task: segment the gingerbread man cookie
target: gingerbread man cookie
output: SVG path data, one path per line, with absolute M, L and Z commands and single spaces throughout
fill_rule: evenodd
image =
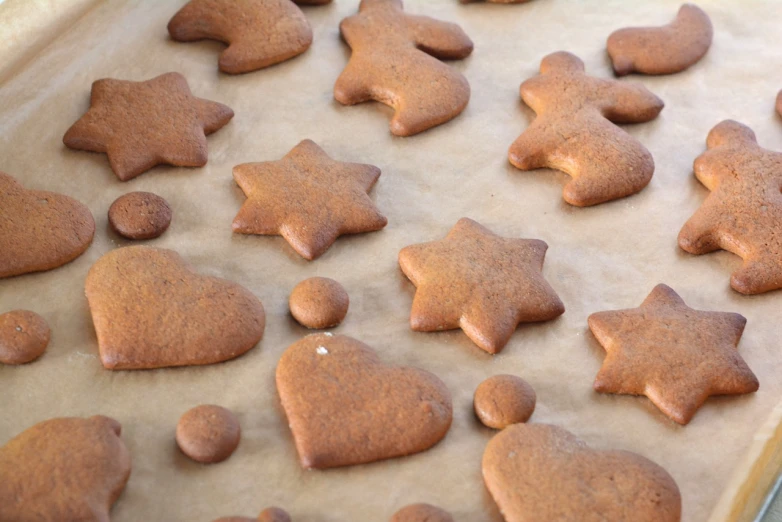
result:
M 108 522 L 110 508 L 123 491 L 131 472 L 131 461 L 129 453 L 120 437 L 121 425 L 113 419 L 101 415 L 88 418 L 58 418 L 39 423 L 18 435 L 0 449 L 0 520 L 11 522 L 73 521 L 88 522 Z
M 395 112 L 390 124 L 391 132 L 398 136 L 410 136 L 451 120 L 463 111 L 470 97 L 470 88 L 466 79 L 450 66 L 443 63 L 439 59 L 463 59 L 472 52 L 473 43 L 459 26 L 424 16 L 405 14 L 401 0 L 361 0 L 359 14 L 344 19 L 340 25 L 341 34 L 352 50 L 350 61 L 335 83 L 334 98 L 344 105 L 352 105 L 370 100 L 374 100 L 392 107 Z
M 64 134 L 63 143 L 70 148 L 107 154 L 111 168 L 121 181 L 127 181 L 160 164 L 189 167 L 200 167 L 207 163 L 207 145 L 206 136 L 222 128 L 235 114 L 225 105 L 193 96 L 186 80 L 181 74 L 172 72 L 141 82 L 107 79 L 98 80 L 93 83 L 89 110 Z
M 566 52 L 556 52 L 542 59 L 539 75 L 525 81 L 520 88 L 521 97 L 537 114 L 535 120 L 509 148 L 509 161 L 516 167 L 522 170 L 549 168 L 560 170 L 572 176 L 573 180 L 566 184 L 563 191 L 565 201 L 576 206 L 590 206 L 637 193 L 649 183 L 654 171 L 654 161 L 649 151 L 634 138 L 612 123 L 636 123 L 649 121 L 657 117 L 665 104 L 642 85 L 592 77 L 585 74 L 584 64 L 578 57 Z
M 732 289 L 744 294 L 756 294 L 782 288 L 782 187 L 782 153 L 771 151 L 760 147 L 752 130 L 743 124 L 727 119 L 714 127 L 707 137 L 707 150 L 694 161 L 695 177 L 711 191 L 702 205 L 681 229 L 678 240 L 679 246 L 687 252 L 698 255 L 722 249 L 743 257 L 744 264 L 730 276 Z
M 417 288 L 413 302 L 410 323 L 413 330 L 427 332 L 461 328 L 468 337 L 482 349 L 492 354 L 498 353 L 506 345 L 519 323 L 550 320 L 564 313 L 564 306 L 555 292 L 542 275 L 542 270 L 547 244 L 541 240 L 508 238 L 500 237 L 471 219 L 462 217 L 443 240 L 409 246 L 400 251 L 399 262 L 401 269 Z
M 229 44 L 219 57 L 219 67 L 221 71 L 232 74 L 246 73 L 284 61 L 303 53 L 310 47 L 313 36 L 309 23 L 295 3 L 309 5 L 327 4 L 330 0 L 284 0 L 191 0 L 169 21 L 168 30 L 174 40 L 185 42 L 207 39 L 217 40 Z

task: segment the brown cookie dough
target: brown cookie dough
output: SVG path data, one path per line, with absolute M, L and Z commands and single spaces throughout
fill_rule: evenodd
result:
M 495 375 L 483 381 L 476 390 L 474 397 L 474 409 L 477 416 L 483 424 L 491 428 L 502 429 L 512 424 L 523 423 L 529 419 L 534 411 L 536 402 L 536 394 L 531 385 L 521 378 L 511 375 Z
M 423 503 L 419 503 L 406 506 L 402 508 L 393 515 L 390 522 L 453 522 L 453 518 L 449 513 L 442 509 L 432 505 Z
M 667 25 L 659 27 L 636 27 L 620 29 L 610 35 L 607 42 L 607 50 L 612 60 L 615 73 L 620 76 L 635 72 L 652 75 L 669 74 L 681 72 L 697 62 L 706 54 L 712 42 L 713 30 L 711 22 L 707 14 L 694 4 L 683 4 L 674 21 Z
M 167 201 L 161 197 L 149 192 L 132 192 L 119 197 L 110 207 L 108 213 L 109 222 L 113 230 L 120 235 L 129 239 L 151 239 L 159 237 L 168 229 L 172 216 L 172 210 Z
M 206 136 L 222 128 L 235 115 L 230 108 L 222 104 L 193 96 L 185 78 L 179 73 L 171 72 L 146 81 L 139 82 L 110 79 L 97 80 L 92 85 L 90 108 L 64 135 L 63 142 L 69 148 L 107 154 L 110 166 L 121 181 L 127 181 L 160 164 L 188 167 L 199 167 L 205 165 L 208 157 Z
M 482 462 L 482 470 L 485 484 L 498 506 L 506 522 L 553 521 L 606 522 L 679 522 L 681 518 L 681 496 L 675 481 L 662 467 L 638 454 L 619 450 L 601 451 L 591 449 L 582 441 L 564 429 L 555 426 L 542 424 L 515 424 L 503 430 L 493 437 L 486 447 Z
M 53 269 L 65 264 L 79 257 L 91 244 L 95 229 L 94 217 L 86 206 L 67 196 L 47 191 L 27 190 L 10 175 L 0 172 L 0 278 Z
M 34 312 L 22 310 L 14 310 L 0 315 L 0 363 L 12 365 L 23 364 L 33 361 L 43 354 L 50 340 L 50 328 L 44 319 Z
M 692 254 L 701 255 L 721 249 L 729 251 L 743 258 L 744 264 L 731 275 L 730 285 L 733 289 L 744 294 L 756 294 L 782 288 L 782 199 L 779 194 L 782 183 L 782 153 L 760 148 L 752 129 L 731 119 L 720 123 L 711 130 L 707 139 L 708 150 L 695 159 L 694 170 L 697 179 L 711 191 L 701 206 L 682 228 L 677 241 L 682 249 Z
M 393 108 L 395 112 L 390 124 L 391 133 L 400 136 L 410 136 L 451 120 L 462 112 L 469 101 L 470 87 L 463 75 L 439 59 L 463 59 L 473 51 L 473 43 L 458 25 L 423 16 L 405 14 L 401 0 L 361 0 L 358 14 L 344 19 L 340 25 L 341 34 L 353 52 L 346 67 L 337 80 L 334 89 L 334 98 L 342 104 L 351 105 L 371 100 L 380 102 Z
M 220 406 L 212 405 L 200 405 L 189 410 L 181 416 L 176 428 L 176 442 L 182 452 L 196 462 L 205 463 L 219 463 L 230 457 L 238 446 L 241 434 L 239 421 L 235 414 L 229 410 Z
M 606 351 L 606 357 L 594 383 L 595 390 L 607 393 L 645 395 L 665 414 L 677 423 L 687 424 L 709 396 L 751 393 L 758 389 L 758 380 L 736 350 L 747 320 L 737 313 L 711 312 L 692 309 L 668 286 L 661 284 L 655 287 L 639 308 L 594 313 L 588 317 L 589 328 Z
M 383 364 L 375 352 L 366 344 L 346 336 L 324 333 L 310 335 L 288 347 L 279 361 L 276 372 L 277 389 L 291 429 L 302 468 L 326 468 L 359 464 L 421 452 L 436 444 L 445 436 L 452 422 L 452 404 L 450 392 L 439 378 L 426 371 L 409 367 L 393 367 Z
M 174 251 L 144 246 L 130 246 L 109 251 L 93 265 L 87 276 L 85 290 L 97 336 L 102 364 L 109 369 L 147 369 L 174 366 L 210 364 L 238 357 L 256 345 L 264 334 L 265 316 L 262 304 L 250 291 L 235 283 L 219 278 L 199 275 Z
M 337 326 L 343 321 L 347 313 L 349 305 L 349 297 L 342 285 L 333 279 L 321 277 L 313 277 L 305 280 L 296 285 L 289 298 L 289 306 L 291 313 L 297 322 L 308 328 L 319 329 Z
M 540 74 L 521 83 L 520 93 L 525 103 L 535 111 L 537 117 L 509 148 L 509 162 L 521 170 L 548 168 L 560 170 L 574 178 L 563 188 L 563 197 L 570 205 L 581 206 L 594 205 L 637 193 L 649 184 L 654 171 L 654 162 L 651 154 L 642 144 L 614 124 L 647 122 L 657 117 L 665 104 L 642 85 L 607 79 L 594 78 L 585 74 L 584 64 L 578 57 L 566 52 L 556 52 L 545 57 L 541 63 Z
M 276 507 L 270 507 L 260 513 L 257 519 L 246 517 L 237 516 L 229 517 L 225 517 L 212 521 L 215 522 L 291 522 L 291 519 L 287 512 L 280 508 Z
M 121 427 L 117 421 L 102 415 L 88 418 L 58 418 L 38 423 L 15 437 L 0 449 L 0 520 L 18 522 L 64 521 L 109 522 L 109 511 L 122 492 L 131 472 L 131 457 L 120 437 Z
M 460 328 L 480 348 L 493 354 L 502 350 L 520 323 L 550 320 L 564 313 L 564 306 L 555 292 L 543 277 L 542 270 L 547 244 L 539 240 L 500 237 L 471 219 L 461 218 L 444 239 L 406 247 L 399 252 L 399 263 L 403 272 L 417 288 L 413 302 L 410 319 L 411 328 L 416 331 L 429 332 Z

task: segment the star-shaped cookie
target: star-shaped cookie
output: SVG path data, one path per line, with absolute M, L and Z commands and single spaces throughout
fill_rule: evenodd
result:
M 443 240 L 409 246 L 400 251 L 399 262 L 401 269 L 417 288 L 412 306 L 410 321 L 413 330 L 427 332 L 461 328 L 468 337 L 482 349 L 491 354 L 498 353 L 506 345 L 519 323 L 545 321 L 555 318 L 564 312 L 564 306 L 554 290 L 543 277 L 542 270 L 547 244 L 541 240 L 500 237 L 471 219 L 461 218 Z
M 714 127 L 707 137 L 707 150 L 694 161 L 695 177 L 711 191 L 702 205 L 681 229 L 678 239 L 679 246 L 687 252 L 699 255 L 722 249 L 735 253 L 743 258 L 744 264 L 730 276 L 732 289 L 744 294 L 755 294 L 782 288 L 782 154 L 762 148 L 757 143 L 754 133 L 748 126 L 727 119 Z
M 225 105 L 193 96 L 182 74 L 172 72 L 141 82 L 108 79 L 96 80 L 92 86 L 90 108 L 64 135 L 63 142 L 68 148 L 106 153 L 111 167 L 121 181 L 127 181 L 160 164 L 192 167 L 205 165 L 207 161 L 207 147 L 206 136 L 222 128 L 235 114 Z
M 709 396 L 750 393 L 758 390 L 758 380 L 739 354 L 737 347 L 747 320 L 737 313 L 700 311 L 691 308 L 669 287 L 660 283 L 638 308 L 594 313 L 588 317 L 589 328 L 606 351 L 606 357 L 594 383 L 595 390 L 606 393 L 645 395 L 665 414 L 679 424 L 687 424 Z
M 233 221 L 233 231 L 242 234 L 281 235 L 304 258 L 312 260 L 324 253 L 340 235 L 381 230 L 388 222 L 367 195 L 380 176 L 380 170 L 372 165 L 334 161 L 312 140 L 304 140 L 279 161 L 241 164 L 233 168 L 233 177 L 248 198 Z

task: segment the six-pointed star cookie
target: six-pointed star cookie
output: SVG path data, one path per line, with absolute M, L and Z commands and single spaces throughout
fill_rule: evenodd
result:
M 179 166 L 204 166 L 207 161 L 207 147 L 206 136 L 222 128 L 235 114 L 225 105 L 193 96 L 184 77 L 177 73 L 167 73 L 150 80 L 138 82 L 110 79 L 96 80 L 92 86 L 90 108 L 64 135 L 63 141 L 66 146 L 75 149 L 106 153 L 111 167 L 121 181 L 127 181 L 160 164 Z
M 596 391 L 608 393 L 645 395 L 664 413 L 677 423 L 687 424 L 709 396 L 750 393 L 758 389 L 758 380 L 736 350 L 747 320 L 737 313 L 700 311 L 692 309 L 667 285 L 657 285 L 639 308 L 595 313 L 588 317 L 589 329 L 608 353 L 593 385 Z
M 380 169 L 371 165 L 334 161 L 312 140 L 304 140 L 288 153 L 282 160 L 238 165 L 233 170 L 234 179 L 248 197 L 233 222 L 233 231 L 240 234 L 282 235 L 300 255 L 309 260 L 313 260 L 325 252 L 340 235 L 382 230 L 387 221 L 367 195 L 380 176 Z
M 410 320 L 412 330 L 425 332 L 461 328 L 468 337 L 482 349 L 493 354 L 502 350 L 519 323 L 551 320 L 564 312 L 564 306 L 555 292 L 543 277 L 542 270 L 547 244 L 541 240 L 506 238 L 497 235 L 471 219 L 461 218 L 443 240 L 409 246 L 401 250 L 399 257 L 401 269 L 417 288 L 413 302 Z

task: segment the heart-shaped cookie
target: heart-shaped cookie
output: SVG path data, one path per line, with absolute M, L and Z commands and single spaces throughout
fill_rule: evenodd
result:
M 582 441 L 569 432 L 556 426 L 541 424 L 514 424 L 498 434 L 489 442 L 483 455 L 482 468 L 485 483 L 507 522 L 627 522 L 678 522 L 681 517 L 681 497 L 677 486 L 673 479 L 662 467 L 637 454 L 625 451 L 600 451 L 591 449 Z
M 210 364 L 234 358 L 248 351 L 261 340 L 265 324 L 264 308 L 256 296 L 240 285 L 223 279 L 197 275 L 175 251 L 143 246 L 132 246 L 113 250 L 101 257 L 88 272 L 85 289 L 98 340 L 101 361 L 107 369 L 145 369 L 175 366 Z
M 0 278 L 53 269 L 69 262 L 80 256 L 91 244 L 95 229 L 94 220 L 89 208 L 70 197 L 48 191 L 27 190 L 10 175 L 0 172 Z
M 350 337 L 325 333 L 310 335 L 288 347 L 280 359 L 276 372 L 277 389 L 293 435 L 301 464 L 305 468 L 326 468 L 365 463 L 419 452 L 430 448 L 445 436 L 452 422 L 452 403 L 450 393 L 442 381 L 427 371 L 409 367 L 393 367 L 383 364 L 375 352 L 367 345 Z

